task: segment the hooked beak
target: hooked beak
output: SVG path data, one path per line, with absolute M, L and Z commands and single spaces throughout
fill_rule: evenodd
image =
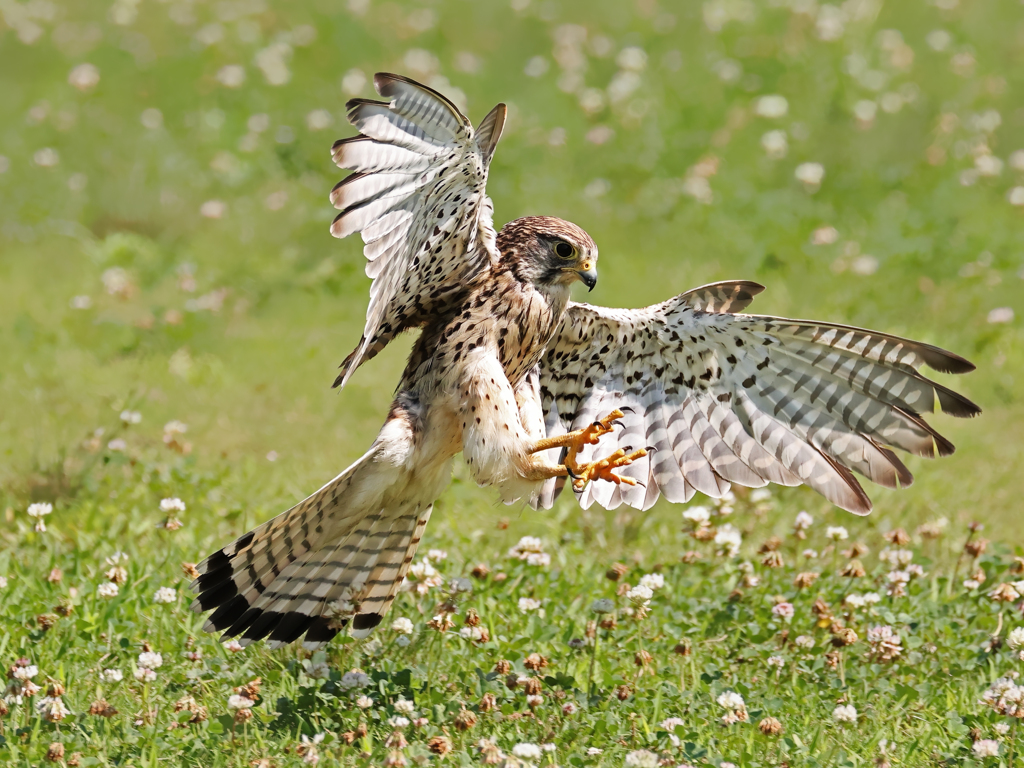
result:
M 592 261 L 588 260 L 581 264 L 581 269 L 577 271 L 579 278 L 588 288 L 588 292 L 593 290 L 597 283 L 598 277 L 595 264 Z

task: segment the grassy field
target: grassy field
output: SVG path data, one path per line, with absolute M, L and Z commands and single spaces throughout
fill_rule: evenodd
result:
M 0 764 L 39 765 L 54 742 L 80 765 L 281 765 L 305 763 L 430 761 L 429 740 L 450 736 L 453 762 L 594 765 L 722 765 L 1009 764 L 1015 724 L 978 701 L 993 679 L 1024 666 L 1007 642 L 1021 612 L 989 596 L 995 586 L 1024 578 L 1011 570 L 1020 550 L 1024 447 L 1024 11 L 1014 0 L 913 3 L 713 0 L 702 3 L 523 0 L 509 2 L 72 2 L 0 0 L 0 515 L 0 661 L 38 674 L 12 678 L 0 727 Z M 435 510 L 425 546 L 448 551 L 429 587 L 403 595 L 392 614 L 413 621 L 410 636 L 383 625 L 374 643 L 335 640 L 324 659 L 293 649 L 228 651 L 187 610 L 185 564 L 305 496 L 363 452 L 383 419 L 409 343 L 395 343 L 338 393 L 328 385 L 361 331 L 368 288 L 359 241 L 330 238 L 331 141 L 345 135 L 344 100 L 371 96 L 375 70 L 404 72 L 451 94 L 477 121 L 499 100 L 511 113 L 488 183 L 498 223 L 527 214 L 556 214 L 586 227 L 601 248 L 601 286 L 586 299 L 610 306 L 643 306 L 707 281 L 746 277 L 769 287 L 752 311 L 866 325 L 945 346 L 977 363 L 976 374 L 940 378 L 984 407 L 980 419 L 933 421 L 960 449 L 943 462 L 907 461 L 919 482 L 902 492 L 873 489 L 874 515 L 855 520 L 804 489 L 775 489 L 767 500 L 741 493 L 727 521 L 715 510 L 704 533 L 663 502 L 648 513 L 580 511 L 567 499 L 548 514 L 500 506 L 461 469 Z M 643 619 L 623 587 L 652 572 L 665 577 Z M 523 535 L 541 538 L 552 562 L 540 567 L 506 554 Z M 255 708 L 230 710 L 229 695 L 257 676 L 263 680 Z M 734 557 L 707 538 L 730 523 L 744 538 Z M 63 686 L 64 718 L 35 706 L 51 684 Z M 883 661 L 879 633 L 888 625 L 902 638 L 899 656 Z M 426 626 L 449 597 L 459 610 L 445 633 Z M 983 552 L 962 552 L 974 520 L 994 542 Z M 181 530 L 163 528 L 165 498 L 182 499 Z M 161 653 L 154 680 L 136 679 L 140 653 Z M 43 533 L 26 513 L 33 502 L 53 505 Z M 414 701 L 415 713 L 394 737 L 398 698 Z M 490 639 L 459 636 L 471 608 Z M 535 682 L 506 686 L 508 673 L 539 681 L 542 703 L 525 701 Z M 805 542 L 792 531 L 799 510 L 816 518 Z M 999 758 L 977 755 L 971 741 L 999 740 Z M 780 720 L 783 733 L 763 736 L 757 724 L 768 716 Z M 879 559 L 883 549 L 913 551 L 910 563 Z M 746 703 L 727 711 L 716 699 L 731 689 Z M 850 540 L 827 541 L 826 526 L 847 526 Z M 615 615 L 618 626 L 588 632 L 586 623 Z M 856 707 L 855 723 L 834 720 L 838 705 Z M 615 614 L 593 614 L 594 600 L 613 599 Z M 912 533 L 904 546 L 882 539 L 900 527 Z M 630 567 L 615 583 L 603 574 L 617 561 Z M 472 591 L 450 594 L 454 578 L 472 578 Z M 763 545 L 780 536 L 781 567 Z M 118 595 L 98 594 L 113 569 Z M 821 572 L 815 584 L 794 585 L 801 572 Z M 43 690 L 17 701 L 26 678 Z M 533 652 L 548 658 L 546 669 L 525 666 Z M 792 619 L 772 611 L 777 601 L 794 605 Z M 102 698 L 119 714 L 88 712 Z M 171 603 L 154 602 L 160 587 L 175 591 Z M 489 565 L 488 578 L 469 577 L 477 563 Z M 557 745 L 537 755 L 519 743 Z M 916 563 L 924 574 L 893 578 Z

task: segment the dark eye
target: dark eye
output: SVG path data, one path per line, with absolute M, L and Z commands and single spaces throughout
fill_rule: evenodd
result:
M 568 259 L 574 256 L 575 250 L 571 245 L 563 241 L 559 241 L 555 246 L 555 252 L 559 257 Z

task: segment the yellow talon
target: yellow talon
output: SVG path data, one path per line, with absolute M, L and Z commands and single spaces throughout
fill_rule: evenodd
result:
M 567 457 L 566 466 L 573 478 L 573 489 L 578 493 L 583 491 L 587 482 L 595 480 L 603 480 L 615 483 L 636 486 L 639 482 L 632 477 L 616 475 L 614 470 L 628 465 L 648 454 L 645 449 L 640 449 L 627 454 L 624 450 L 620 449 L 609 456 L 582 466 L 570 466 Z
M 625 450 L 620 449 L 607 457 L 582 465 L 577 462 L 577 456 L 585 445 L 597 445 L 601 437 L 614 431 L 614 423 L 624 416 L 623 410 L 615 409 L 605 417 L 581 429 L 556 437 L 540 439 L 531 449 L 533 453 L 554 448 L 565 448 L 566 452 L 560 474 L 568 474 L 572 479 L 574 491 L 581 492 L 589 481 L 601 480 L 634 486 L 639 482 L 633 478 L 616 475 L 613 470 L 626 466 L 647 454 L 646 449 L 640 449 L 627 454 Z

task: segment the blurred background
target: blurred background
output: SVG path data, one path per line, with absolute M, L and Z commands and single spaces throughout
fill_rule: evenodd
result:
M 974 421 L 932 420 L 960 449 L 943 462 L 907 460 L 919 482 L 903 493 L 872 488 L 877 520 L 987 519 L 1012 536 L 1024 494 L 1024 98 L 1024 6 L 1016 0 L 890 2 L 581 0 L 391 1 L 0 0 L 0 508 L 21 509 L 32 499 L 82 507 L 81 525 L 112 526 L 115 512 L 132 510 L 111 478 L 140 476 L 168 495 L 186 496 L 205 542 L 284 510 L 363 453 L 382 421 L 410 344 L 398 342 L 360 371 L 342 393 L 330 389 L 336 367 L 360 338 L 368 287 L 359 239 L 332 240 L 329 190 L 344 174 L 329 161 L 332 141 L 354 133 L 343 118 L 346 99 L 373 96 L 372 72 L 388 69 L 423 81 L 451 97 L 476 122 L 499 100 L 511 110 L 488 183 L 498 224 L 528 214 L 558 215 L 586 227 L 601 249 L 601 284 L 586 300 L 612 306 L 643 306 L 709 281 L 745 277 L 768 286 L 751 311 L 864 325 L 942 345 L 973 360 L 980 370 L 966 377 L 937 377 L 982 404 L 984 415 Z M 584 525 L 601 542 L 629 540 L 659 519 L 674 526 L 680 511 L 663 503 L 642 519 L 624 512 L 581 512 L 566 498 L 552 514 L 499 506 L 460 467 L 431 527 L 468 537 L 504 517 L 538 526 Z M 807 490 L 781 490 L 778 497 L 837 521 L 851 519 Z

